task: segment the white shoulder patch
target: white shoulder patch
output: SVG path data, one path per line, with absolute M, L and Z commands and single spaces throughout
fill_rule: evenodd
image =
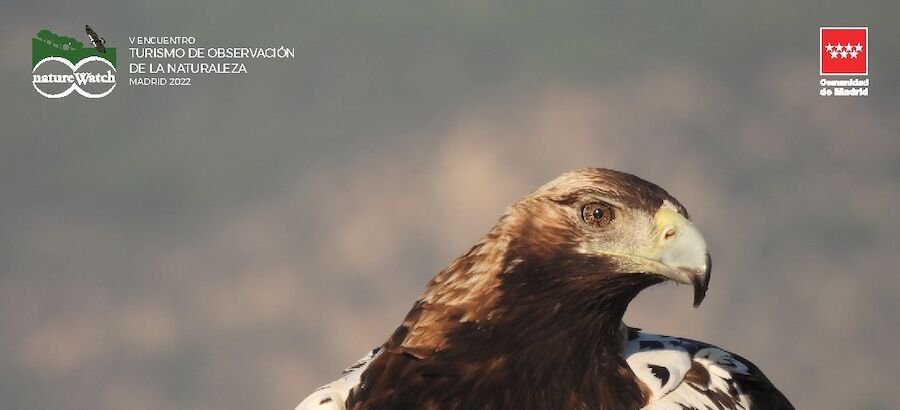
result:
M 672 391 L 681 384 L 687 372 L 691 367 L 691 357 L 689 352 L 685 349 L 672 343 L 675 339 L 662 336 L 645 334 L 641 333 L 639 337 L 629 342 L 626 346 L 625 353 L 626 360 L 629 366 L 638 378 L 651 392 L 651 402 L 655 401 Z
M 317 389 L 297 406 L 294 410 L 341 410 L 345 409 L 345 403 L 352 388 L 359 384 L 361 375 L 372 361 L 382 352 L 380 347 L 373 350 L 344 371 L 342 377 Z
M 638 332 L 634 332 L 627 342 L 625 352 L 626 361 L 639 380 L 645 385 L 650 392 L 648 404 L 644 409 L 662 410 L 667 409 L 678 410 L 682 409 L 715 410 L 741 409 L 746 410 L 750 408 L 750 400 L 733 379 L 736 374 L 748 374 L 748 366 L 729 353 L 721 349 L 692 341 L 673 337 Z M 707 373 L 702 377 L 686 378 L 693 366 L 696 372 Z

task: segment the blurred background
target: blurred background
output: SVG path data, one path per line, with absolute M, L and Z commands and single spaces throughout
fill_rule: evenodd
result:
M 0 102 L 0 407 L 10 409 L 290 409 L 366 351 L 386 340 L 429 279 L 484 234 L 507 205 L 566 170 L 594 165 L 631 172 L 662 186 L 684 203 L 710 243 L 715 268 L 707 301 L 694 311 L 688 288 L 662 285 L 643 293 L 625 317 L 631 326 L 712 342 L 750 358 L 801 408 L 890 409 L 900 401 L 897 385 L 900 291 L 898 265 L 900 178 L 900 3 L 883 1 L 837 2 L 574 2 L 535 4 L 489 1 L 431 2 L 214 2 L 16 1 L 0 3 Z M 197 76 L 189 88 L 127 87 L 127 35 L 193 35 L 201 46 L 283 45 L 297 49 L 293 61 L 249 61 L 249 74 L 238 77 Z M 79 37 L 88 23 L 119 50 L 120 84 L 110 97 L 89 101 L 76 95 L 54 101 L 38 96 L 29 83 L 31 38 L 42 28 Z M 870 26 L 870 97 L 826 98 L 818 96 L 818 26 Z

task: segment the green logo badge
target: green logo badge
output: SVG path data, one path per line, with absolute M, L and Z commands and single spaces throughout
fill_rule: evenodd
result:
M 116 84 L 116 48 L 106 47 L 106 40 L 98 35 L 90 26 L 86 25 L 85 30 L 89 44 L 83 43 L 72 37 L 58 35 L 46 29 L 38 32 L 32 43 L 33 86 L 38 93 L 48 98 L 61 98 L 75 92 L 89 98 L 101 98 L 112 92 Z

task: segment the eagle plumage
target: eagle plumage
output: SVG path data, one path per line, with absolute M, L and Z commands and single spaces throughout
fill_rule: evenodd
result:
M 754 364 L 730 352 L 701 342 L 640 332 L 621 323 L 629 302 L 644 288 L 668 280 L 693 285 L 695 307 L 704 298 L 711 269 L 703 237 L 688 219 L 686 209 L 663 189 L 632 175 L 611 170 L 588 168 L 564 174 L 508 208 L 491 231 L 466 253 L 433 278 L 408 315 L 387 341 L 346 371 L 344 376 L 309 395 L 296 409 L 730 409 L 793 409 L 791 405 Z

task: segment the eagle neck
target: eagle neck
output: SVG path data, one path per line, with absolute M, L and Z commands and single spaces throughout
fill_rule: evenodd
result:
M 516 277 L 513 272 L 501 285 L 502 294 L 493 312 L 493 316 L 502 318 L 502 322 L 497 324 L 497 328 L 515 335 L 529 335 L 518 339 L 524 349 L 543 349 L 554 345 L 572 353 L 574 360 L 582 360 L 586 357 L 592 357 L 602 361 L 623 358 L 624 340 L 622 333 L 622 319 L 629 303 L 643 289 L 657 281 L 640 274 L 614 275 L 591 274 L 603 277 L 591 278 L 586 284 L 580 275 L 547 283 L 530 283 L 527 277 Z M 535 267 L 525 268 L 535 273 Z M 562 272 L 559 277 L 567 277 Z
M 592 260 L 585 264 L 574 262 L 571 257 L 564 260 L 536 260 L 510 255 L 509 264 L 501 277 L 499 290 L 501 295 L 487 319 L 479 320 L 479 328 L 491 342 L 490 348 L 497 356 L 506 355 L 507 360 L 518 360 L 514 367 L 529 377 L 546 377 L 559 381 L 561 386 L 573 386 L 573 395 L 580 397 L 602 397 L 620 390 L 627 396 L 641 397 L 636 383 L 624 357 L 624 338 L 622 320 L 628 305 L 640 291 L 658 281 L 655 277 L 638 273 L 618 273 L 611 270 L 596 270 L 604 266 L 604 261 Z M 597 381 L 585 386 L 584 380 Z

